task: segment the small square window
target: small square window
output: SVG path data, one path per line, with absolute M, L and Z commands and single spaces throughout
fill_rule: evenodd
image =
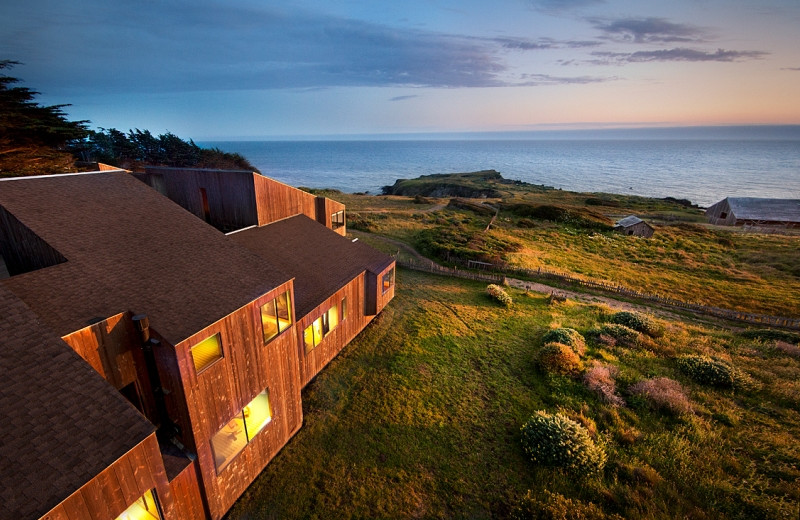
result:
M 223 357 L 220 336 L 218 333 L 202 341 L 191 348 L 190 351 L 194 364 L 197 373 L 199 373 Z

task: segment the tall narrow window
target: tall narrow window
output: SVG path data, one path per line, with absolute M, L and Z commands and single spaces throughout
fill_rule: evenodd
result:
M 322 317 L 318 318 L 304 330 L 304 344 L 307 353 L 319 344 L 323 336 L 323 332 Z
M 145 494 L 138 499 L 126 509 L 123 513 L 118 516 L 116 520 L 161 520 L 162 518 L 153 490 L 148 490 Z
M 392 269 L 382 276 L 382 292 L 385 293 L 391 288 L 394 283 L 394 267 Z
M 345 224 L 345 214 L 344 210 L 339 210 L 341 211 L 336 212 L 331 215 L 331 226 L 333 230 L 343 227 Z
M 329 309 L 325 315 L 327 316 L 328 327 L 328 331 L 326 334 L 336 328 L 339 322 L 338 309 L 335 305 Z
M 342 299 L 341 304 L 341 312 L 340 316 L 342 322 L 345 320 L 347 316 L 347 301 L 346 297 Z
M 197 373 L 199 373 L 223 357 L 221 342 L 219 333 L 218 333 L 202 341 L 191 348 L 190 351 L 194 364 Z
M 291 310 L 291 298 L 288 290 L 261 306 L 261 317 L 264 343 L 265 344 L 280 333 L 288 329 L 292 325 Z
M 200 193 L 204 220 L 209 223 L 211 219 L 210 214 L 210 208 L 207 193 L 205 188 L 200 188 Z

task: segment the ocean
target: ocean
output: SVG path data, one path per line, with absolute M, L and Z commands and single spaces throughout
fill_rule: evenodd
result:
M 800 199 L 800 139 L 743 139 L 603 138 L 581 139 L 524 139 L 335 140 L 313 141 L 225 141 L 203 142 L 198 145 L 242 154 L 265 175 L 294 186 L 335 188 L 345 192 L 367 192 L 378 195 L 382 186 L 393 184 L 396 179 L 438 173 L 464 172 L 495 169 L 506 178 L 581 192 L 601 192 L 687 199 L 704 208 L 728 196 L 746 196 Z

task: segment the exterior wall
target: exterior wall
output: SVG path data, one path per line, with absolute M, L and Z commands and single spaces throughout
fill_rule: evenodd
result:
M 258 225 L 262 226 L 298 214 L 304 214 L 310 218 L 316 220 L 316 196 L 258 174 L 253 174 L 255 190 L 255 196 L 258 214 Z
M 333 230 L 331 217 L 333 213 L 345 210 L 345 205 L 325 197 L 317 197 L 316 216 L 316 220 L 330 229 L 343 236 L 346 236 L 346 225 Z
M 104 470 L 57 506 L 42 518 L 48 520 L 107 520 L 114 519 L 149 490 L 154 489 L 165 520 L 178 520 L 163 464 L 160 455 L 155 432 L 137 446 Z
M 709 222 L 710 223 L 716 225 L 726 225 L 730 226 L 737 225 L 736 218 L 732 213 L 727 199 L 725 199 L 709 207 L 706 211 L 706 216 Z
M 224 232 L 228 232 L 257 224 L 258 220 L 253 185 L 253 173 L 245 171 L 230 171 L 171 168 L 148 168 L 146 173 L 138 173 L 134 174 L 138 179 L 146 183 L 192 213 Z M 204 208 L 201 189 L 205 190 L 208 206 L 208 220 Z
M 638 236 L 646 238 L 651 238 L 654 232 L 653 228 L 644 222 L 640 222 L 630 226 L 625 227 L 619 226 L 615 229 L 622 233 L 626 235 Z
M 385 293 L 382 289 L 381 285 L 383 276 L 390 271 L 396 268 L 395 262 L 393 260 L 390 265 L 377 273 L 367 271 L 366 276 L 365 314 L 370 315 L 377 315 L 394 296 L 395 286 L 394 279 L 390 288 Z
M 302 425 L 302 412 L 296 338 L 292 326 L 264 346 L 261 327 L 260 306 L 283 292 L 292 288 L 292 283 L 288 282 L 175 346 L 177 361 L 182 380 L 201 479 L 211 518 L 218 520 Z M 210 439 L 264 389 L 268 389 L 272 415 L 272 421 L 249 442 L 230 464 L 217 473 Z M 216 333 L 220 334 L 223 352 L 223 358 L 196 374 L 190 351 L 190 347 Z
M 62 339 L 108 382 L 118 390 L 130 385 L 135 385 L 142 407 L 140 411 L 152 421 L 156 422 L 155 404 L 143 355 L 138 342 L 138 333 L 134 328 L 130 312 L 119 314 L 63 337 Z
M 204 507 L 204 503 L 200 493 L 200 486 L 197 474 L 198 470 L 196 460 L 195 460 L 169 482 L 170 491 L 173 498 L 174 508 L 174 513 L 173 518 L 177 520 L 205 520 L 207 517 Z
M 365 273 L 362 273 L 328 298 L 321 304 L 306 315 L 300 318 L 295 326 L 298 346 L 300 373 L 301 381 L 303 388 L 375 317 L 365 314 Z M 347 302 L 347 317 L 343 320 L 315 347 L 311 351 L 306 352 L 303 337 L 304 330 L 331 307 L 339 304 L 344 297 Z

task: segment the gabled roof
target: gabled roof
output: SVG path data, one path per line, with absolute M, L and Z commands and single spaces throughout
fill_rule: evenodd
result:
M 626 227 L 632 226 L 645 221 L 633 215 L 630 215 L 616 222 L 615 226 Z
M 393 258 L 365 244 L 345 238 L 304 215 L 297 215 L 265 226 L 248 229 L 229 235 L 231 239 L 254 252 L 264 259 L 294 277 L 295 307 L 298 318 L 305 315 L 366 269 L 377 274 L 394 262 Z
M 59 337 L 42 326 L 38 316 L 11 292 L 0 285 L 0 379 L 2 386 L 0 393 L 0 465 L 4 479 L 0 488 L 0 518 L 16 519 L 39 518 L 153 433 L 154 427 Z M 64 449 L 71 446 L 79 449 Z
M 63 336 L 87 326 L 93 322 L 126 311 L 147 314 L 154 329 L 172 344 L 176 344 L 288 280 L 289 276 L 228 239 L 223 234 L 125 172 L 99 172 L 87 174 L 0 180 L 0 204 L 39 237 L 66 258 L 66 262 L 8 278 L 0 282 L 28 304 L 56 334 Z
M 783 222 L 796 222 L 800 223 L 800 199 L 779 199 L 744 197 L 728 197 L 727 200 L 731 211 L 737 219 Z

